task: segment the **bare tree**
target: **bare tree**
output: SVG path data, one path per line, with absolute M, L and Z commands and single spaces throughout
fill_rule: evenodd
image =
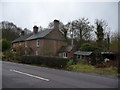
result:
M 72 27 L 73 31 L 72 29 L 74 38 L 78 39 L 80 46 L 83 42 L 83 40 L 90 40 L 91 35 L 91 31 L 93 31 L 93 27 L 94 26 L 90 25 L 90 23 L 87 18 L 83 18 L 76 20 L 72 21 Z

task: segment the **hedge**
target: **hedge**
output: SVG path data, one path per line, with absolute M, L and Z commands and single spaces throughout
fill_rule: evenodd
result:
M 67 64 L 69 60 L 65 58 L 51 57 L 35 56 L 22 56 L 20 59 L 20 61 L 21 63 L 30 64 L 45 65 L 49 67 L 53 67 L 64 68 Z

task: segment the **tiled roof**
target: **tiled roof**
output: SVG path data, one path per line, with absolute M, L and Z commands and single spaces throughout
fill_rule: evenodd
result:
M 29 34 L 22 36 L 21 36 L 13 41 L 12 42 L 12 43 L 21 42 L 26 40 L 30 40 L 44 37 L 45 36 L 53 30 L 51 29 L 46 29 L 42 31 L 41 31 L 36 34 Z
M 40 38 L 46 37 L 45 36 L 53 30 L 51 29 L 47 29 L 42 31 L 41 31 L 36 34 L 34 34 L 27 38 L 26 40 L 30 40 Z
M 81 51 L 77 51 L 73 54 L 82 55 L 91 55 L 92 53 L 93 52 Z
M 34 34 L 31 34 L 33 33 L 21 36 L 13 41 L 11 42 L 14 43 L 24 41 L 29 37 Z
M 62 46 L 59 51 L 59 53 L 64 52 L 70 52 L 72 50 L 74 46 L 68 45 L 70 46 Z

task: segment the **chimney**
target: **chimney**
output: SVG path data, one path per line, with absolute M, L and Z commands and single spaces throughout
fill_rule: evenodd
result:
M 59 29 L 59 20 L 54 20 L 54 29 Z
M 33 33 L 36 34 L 38 33 L 38 27 L 35 25 L 33 28 Z
M 26 33 L 24 31 L 21 31 L 21 36 L 22 36 Z

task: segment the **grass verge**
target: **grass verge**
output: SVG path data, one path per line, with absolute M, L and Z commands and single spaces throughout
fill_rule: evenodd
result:
M 94 66 L 86 64 L 84 62 L 80 62 L 75 65 L 69 65 L 66 69 L 69 71 L 84 72 L 87 73 L 93 73 L 102 74 L 113 75 L 117 76 L 120 75 L 119 73 L 118 75 L 117 68 L 116 67 L 102 68 L 95 68 Z

